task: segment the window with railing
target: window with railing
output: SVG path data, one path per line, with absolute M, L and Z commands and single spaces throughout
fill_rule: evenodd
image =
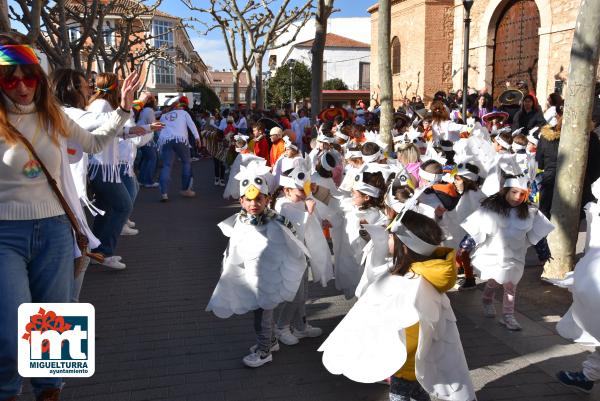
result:
M 155 75 L 155 83 L 165 85 L 175 85 L 175 68 L 174 64 L 166 60 L 160 59 L 156 61 L 154 67 Z
M 160 20 L 153 20 L 152 25 L 152 33 L 154 37 L 154 46 L 159 47 L 174 48 L 174 40 L 173 25 L 171 22 Z

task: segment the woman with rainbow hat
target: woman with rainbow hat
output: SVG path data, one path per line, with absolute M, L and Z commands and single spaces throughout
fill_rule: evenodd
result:
M 98 152 L 109 143 L 129 118 L 134 92 L 139 82 L 139 75 L 135 72 L 125 79 L 119 108 L 112 113 L 112 117 L 92 134 L 80 127 L 64 113 L 49 89 L 48 78 L 41 67 L 33 49 L 27 43 L 24 36 L 16 33 L 1 33 L 0 38 L 0 149 L 2 164 L 0 171 L 0 295 L 0 400 L 14 401 L 21 390 L 22 380 L 17 371 L 17 337 L 13 329 L 17 326 L 17 311 L 20 304 L 30 302 L 70 302 L 74 279 L 74 259 L 86 252 L 85 242 L 89 241 L 89 247 L 95 248 L 99 243 L 88 227 L 83 210 L 79 201 L 69 166 L 67 139 L 80 145 L 84 152 L 91 153 Z M 31 384 L 37 400 L 53 401 L 59 399 L 62 385 L 62 378 L 31 378 Z M 74 229 L 77 237 L 77 248 L 74 239 Z

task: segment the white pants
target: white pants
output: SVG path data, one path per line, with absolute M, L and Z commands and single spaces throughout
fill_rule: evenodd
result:
M 596 381 L 600 380 L 600 347 L 596 347 L 595 351 L 589 355 L 582 365 L 583 367 L 583 373 L 588 380 L 592 381 Z

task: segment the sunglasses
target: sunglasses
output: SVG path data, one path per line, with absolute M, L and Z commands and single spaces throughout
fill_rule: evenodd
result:
M 16 88 L 22 82 L 26 87 L 31 88 L 35 88 L 41 78 L 36 75 L 29 75 L 31 76 L 18 77 L 14 76 L 1 78 L 0 81 L 0 86 L 5 90 L 12 90 Z

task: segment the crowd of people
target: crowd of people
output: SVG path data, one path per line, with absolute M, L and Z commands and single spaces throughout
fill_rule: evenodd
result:
M 308 279 L 325 286 L 330 280 L 345 297 L 359 299 L 320 348 L 326 369 L 359 382 L 388 382 L 391 400 L 430 400 L 430 395 L 449 400 L 474 400 L 475 396 L 451 307 L 444 293 L 456 285 L 461 292 L 477 288 L 476 275 L 483 281 L 482 313 L 514 332 L 522 329 L 515 315 L 518 284 L 523 275 L 527 250 L 533 246 L 541 265 L 553 257 L 546 238 L 554 228 L 549 219 L 557 167 L 558 141 L 562 124 L 562 100 L 558 94 L 549 95 L 544 113 L 534 95 L 522 85 L 495 108 L 485 92 L 476 95 L 465 119 L 460 115 L 460 94 L 437 93 L 426 107 L 418 98 L 403 103 L 394 115 L 393 146 L 382 142 L 378 133 L 379 110 L 359 103 L 356 108 L 332 108 L 321 113 L 317 125 L 294 126 L 307 111 L 291 114 L 289 126 L 282 111 L 270 117 L 245 115 L 249 130 L 236 130 L 236 119 L 229 119 L 223 131 L 210 122 L 201 129 L 215 162 L 215 185 L 226 181 L 223 197 L 240 201 L 241 211 L 218 225 L 230 240 L 224 256 L 222 273 L 206 309 L 221 318 L 253 311 L 256 341 L 242 362 L 253 369 L 271 362 L 281 343 L 292 347 L 304 338 L 321 336 L 323 331 L 309 323 L 305 307 Z M 563 383 L 588 391 L 598 377 L 597 351 L 585 361 L 583 372 L 559 372 L 558 377 Z M 590 185 L 600 177 L 600 167 L 591 157 L 586 175 L 583 205 L 594 200 Z M 590 133 L 590 156 L 599 150 L 598 129 Z M 496 309 L 493 297 L 498 288 L 503 292 L 500 313 Z M 594 319 L 590 312 L 584 319 Z
M 457 284 L 460 292 L 476 288 L 476 274 L 484 283 L 482 314 L 495 318 L 494 290 L 502 286 L 503 296 L 499 323 L 512 331 L 522 330 L 515 316 L 517 286 L 523 274 L 527 249 L 533 245 L 541 263 L 552 258 L 546 238 L 554 226 L 549 222 L 562 120 L 562 99 L 554 94 L 549 97 L 547 110 L 543 113 L 534 94 L 521 89 L 496 109 L 486 93 L 480 93 L 471 104 L 469 116 L 460 116 L 460 94 L 436 93 L 426 106 L 419 97 L 404 101 L 394 116 L 391 144 L 380 141 L 378 108 L 359 103 L 354 107 L 325 109 L 314 126 L 305 108 L 296 112 L 204 111 L 191 108 L 185 96 L 174 96 L 159 108 L 153 95 L 145 92 L 134 101 L 140 80 L 136 71 L 121 80 L 115 73 L 99 73 L 92 87 L 80 71 L 57 69 L 48 77 L 23 35 L 0 33 L 0 150 L 3 162 L 0 177 L 0 400 L 16 400 L 23 383 L 17 371 L 17 307 L 23 302 L 77 302 L 89 262 L 119 270 L 127 266 L 115 252 L 120 235 L 137 235 L 131 215 L 139 188 L 158 188 L 157 200 L 168 204 L 170 179 L 176 155 L 182 165 L 179 195 L 194 199 L 192 161 L 201 157 L 213 159 L 215 186 L 222 187 L 224 198 L 240 202 L 241 210 L 218 225 L 229 239 L 220 278 L 206 308 L 220 318 L 253 311 L 256 339 L 242 363 L 254 369 L 272 361 L 281 344 L 293 346 L 305 338 L 323 336 L 323 330 L 307 321 L 308 280 L 327 286 L 330 281 L 344 297 L 358 301 L 320 348 L 326 369 L 363 383 L 384 382 L 390 386 L 390 400 L 428 400 L 432 394 L 443 400 L 469 401 L 476 398 L 450 303 L 445 293 Z M 586 361 L 582 371 L 559 373 L 562 382 L 588 391 L 600 376 L 600 358 L 597 351 Z M 32 378 L 31 383 L 37 400 L 58 401 L 63 383 L 61 378 Z M 600 175 L 597 160 L 589 159 L 583 204 L 597 197 L 600 188 L 591 185 Z M 564 333 L 595 316 L 574 306 L 571 320 L 563 322 Z M 590 133 L 590 154 L 599 150 L 597 131 Z M 600 337 L 584 325 L 583 330 Z

